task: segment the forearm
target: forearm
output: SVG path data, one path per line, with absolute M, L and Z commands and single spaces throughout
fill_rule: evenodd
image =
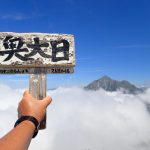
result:
M 0 149 L 9 150 L 27 150 L 29 146 L 31 140 L 35 130 L 35 126 L 32 122 L 28 121 L 24 121 L 21 123 L 12 130 L 0 140 Z
M 44 98 L 45 99 L 39 101 L 32 97 L 28 91 L 25 91 L 23 95 L 23 97 L 18 107 L 18 114 L 21 116 L 33 116 L 31 117 L 36 118 L 37 121 L 31 119 L 30 121 L 27 120 L 20 123 L 6 135 L 0 139 L 0 150 L 27 150 L 28 148 L 36 128 L 38 129 L 38 122 L 41 122 L 42 119 L 45 114 L 47 106 L 51 103 L 52 99 L 48 96 Z

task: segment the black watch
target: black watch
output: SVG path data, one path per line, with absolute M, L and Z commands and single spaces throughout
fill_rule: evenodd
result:
M 36 118 L 32 116 L 21 116 L 16 122 L 14 126 L 15 127 L 22 122 L 26 120 L 31 121 L 35 126 L 35 130 L 34 134 L 32 138 L 34 138 L 38 133 L 38 131 L 40 124 Z

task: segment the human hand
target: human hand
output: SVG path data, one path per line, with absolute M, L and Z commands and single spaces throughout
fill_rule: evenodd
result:
M 32 95 L 28 92 L 30 91 L 25 91 L 23 95 L 23 97 L 18 106 L 18 117 L 25 115 L 33 116 L 34 117 L 40 122 L 41 122 L 46 112 L 46 110 L 47 106 L 51 103 L 52 99 L 50 96 L 45 97 L 43 100 L 38 100 L 32 97 Z

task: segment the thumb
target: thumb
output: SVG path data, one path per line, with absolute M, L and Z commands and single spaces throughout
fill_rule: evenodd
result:
M 50 103 L 51 103 L 52 99 L 50 96 L 45 97 L 42 101 L 41 101 L 46 108 Z

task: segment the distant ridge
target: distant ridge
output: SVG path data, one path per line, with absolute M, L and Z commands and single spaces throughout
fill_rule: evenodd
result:
M 122 89 L 124 93 L 136 94 L 140 92 L 140 93 L 144 91 L 142 88 L 139 88 L 125 80 L 121 81 L 114 80 L 107 76 L 103 76 L 103 77 L 99 79 L 92 82 L 86 86 L 85 85 L 84 89 L 89 90 L 96 90 L 94 91 L 101 89 L 101 88 L 107 91 L 113 92 L 114 91 L 120 90 Z

